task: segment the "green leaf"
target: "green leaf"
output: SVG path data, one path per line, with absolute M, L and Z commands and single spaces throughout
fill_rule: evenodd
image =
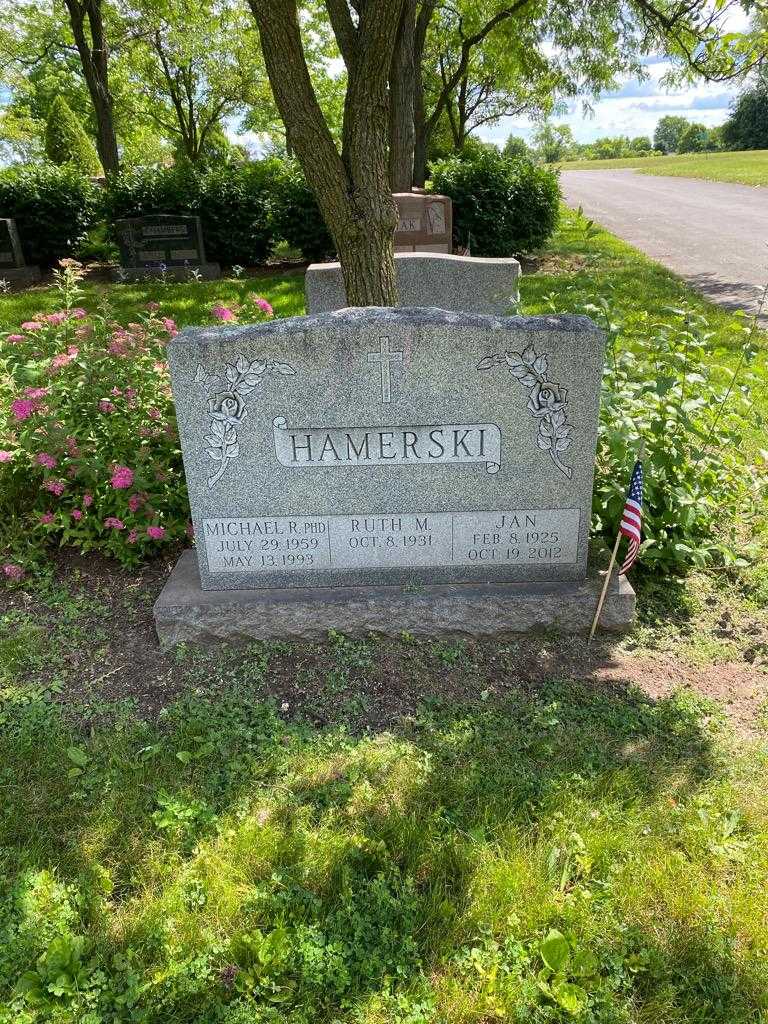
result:
M 175 756 L 181 763 L 185 764 L 189 764 L 192 759 L 192 753 L 188 751 L 183 750 L 177 752 Z
M 72 746 L 68 748 L 66 752 L 69 759 L 71 761 L 80 768 L 84 768 L 89 763 L 90 759 L 89 755 L 85 751 L 80 748 Z
M 540 950 L 542 958 L 547 967 L 555 973 L 561 972 L 569 960 L 570 954 L 570 948 L 567 940 L 559 931 L 552 929 L 542 943 Z
M 587 993 L 581 986 L 567 982 L 559 982 L 551 986 L 554 997 L 559 1005 L 570 1014 L 575 1015 L 579 1014 L 585 1007 L 587 1000 Z

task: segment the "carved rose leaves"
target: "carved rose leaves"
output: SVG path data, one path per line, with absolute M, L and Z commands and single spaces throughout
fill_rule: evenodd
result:
M 240 455 L 238 428 L 248 415 L 244 400 L 255 390 L 260 387 L 268 374 L 291 376 L 296 374 L 294 367 L 287 363 L 259 360 L 250 361 L 240 354 L 234 362 L 225 364 L 223 381 L 217 374 L 209 374 L 202 365 L 198 365 L 194 380 L 204 391 L 209 392 L 207 406 L 210 419 L 210 432 L 204 439 L 207 456 L 219 466 L 206 482 L 211 489 L 221 478 L 230 462 Z
M 572 476 L 572 468 L 562 462 L 560 455 L 569 448 L 572 440 L 573 428 L 567 422 L 567 410 L 568 390 L 561 385 L 547 380 L 549 366 L 547 354 L 538 355 L 532 346 L 528 346 L 522 353 L 510 352 L 485 356 L 477 365 L 478 370 L 486 370 L 498 365 L 506 365 L 519 384 L 528 391 L 528 411 L 538 422 L 537 445 L 543 451 L 548 453 L 553 463 L 569 480 Z

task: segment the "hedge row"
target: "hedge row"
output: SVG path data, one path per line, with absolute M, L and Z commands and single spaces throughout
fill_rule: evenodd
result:
M 47 266 L 62 258 L 73 254 L 89 230 L 101 217 L 102 190 L 73 167 L 45 164 L 11 170 L 0 174 L 0 217 L 15 218 L 27 263 Z
M 160 213 L 193 214 L 201 218 L 208 259 L 227 265 L 263 265 L 276 243 L 283 239 L 312 261 L 332 255 L 335 249 L 314 197 L 298 167 L 291 162 L 267 159 L 202 171 L 187 166 L 135 170 L 111 179 L 103 189 L 70 168 L 50 164 L 0 173 L 0 216 L 16 218 L 28 263 L 50 265 L 58 259 L 76 254 L 89 229 L 104 221 L 109 226 L 121 218 Z M 540 246 L 549 237 L 556 223 L 559 195 L 556 176 L 550 171 L 488 150 L 470 159 L 455 158 L 435 165 L 431 184 L 435 191 L 447 193 L 454 201 L 454 242 L 461 247 L 469 242 L 474 256 L 508 256 Z
M 201 216 L 208 259 L 225 264 L 263 265 L 277 241 L 284 240 L 310 260 L 324 259 L 335 251 L 316 202 L 299 169 L 290 163 L 272 159 L 198 172 L 186 166 L 136 170 L 111 179 L 104 189 L 72 168 L 50 164 L 8 170 L 0 174 L 0 216 L 15 218 L 28 264 L 50 265 L 62 258 L 75 255 L 91 229 L 103 221 L 110 225 L 121 218 L 168 212 Z
M 266 159 L 237 165 L 228 165 L 201 173 L 182 165 L 176 168 L 133 171 L 112 180 L 104 193 L 104 214 L 109 224 L 121 218 L 168 212 L 197 215 L 201 218 L 207 258 L 225 265 L 263 265 L 277 241 L 285 240 L 309 259 L 321 259 L 334 253 L 334 247 L 315 200 L 300 171 L 294 165 L 275 159 Z

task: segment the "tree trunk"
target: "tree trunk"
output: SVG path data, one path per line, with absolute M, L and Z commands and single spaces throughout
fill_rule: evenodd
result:
M 414 102 L 415 86 L 414 49 L 416 26 L 416 0 L 405 0 L 389 77 L 390 133 L 389 167 L 390 185 L 393 192 L 410 192 L 413 178 L 415 133 L 414 124 Z
M 105 174 L 117 173 L 119 169 L 119 154 L 114 126 L 113 99 L 109 88 L 108 73 L 108 60 L 109 52 L 104 30 L 101 0 L 65 0 L 73 35 L 81 62 L 83 73 L 94 109 L 97 126 L 96 146 Z M 87 14 L 91 40 L 90 44 L 83 25 Z
M 348 306 L 395 305 L 397 300 L 396 280 L 393 256 L 393 236 L 394 226 L 389 219 L 380 218 L 376 224 L 370 219 L 361 231 L 357 220 L 339 227 L 343 235 L 348 227 L 352 228 L 344 245 L 347 257 L 341 264 Z M 336 239 L 337 231 L 331 231 Z
M 423 59 L 428 27 L 436 7 L 436 0 L 422 0 L 416 23 L 414 37 L 414 55 L 413 59 L 414 79 L 413 113 L 414 117 L 414 137 L 413 186 L 423 187 L 426 179 L 427 149 L 426 113 L 425 106 L 423 76 Z
M 378 0 L 362 5 L 358 26 L 353 25 L 346 1 L 326 0 L 333 27 L 349 73 L 344 113 L 342 154 L 338 152 L 312 86 L 301 39 L 296 0 L 249 0 L 259 31 L 267 71 L 277 105 L 286 128 L 287 138 L 301 165 L 338 250 L 349 305 L 394 305 L 396 301 L 393 236 L 398 217 L 389 184 L 387 79 L 404 0 Z

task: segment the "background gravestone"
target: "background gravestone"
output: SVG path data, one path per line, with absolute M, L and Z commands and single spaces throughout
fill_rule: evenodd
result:
M 521 264 L 514 258 L 481 258 L 429 252 L 402 252 L 395 254 L 398 299 L 397 306 L 435 307 L 446 310 L 508 316 L 513 312 L 519 299 L 518 282 Z M 340 262 L 310 264 L 305 274 L 305 296 L 307 312 L 311 314 L 341 309 L 348 305 Z
M 452 201 L 448 196 L 415 192 L 393 194 L 398 210 L 399 218 L 394 237 L 395 252 L 437 252 L 448 253 L 452 252 Z
M 495 634 L 552 626 L 573 630 L 588 626 L 596 601 L 595 581 L 587 581 L 587 556 L 604 336 L 585 316 L 494 318 L 429 309 L 368 308 L 247 326 L 186 329 L 169 342 L 168 352 L 197 548 L 182 558 L 157 603 L 154 614 L 161 642 L 239 636 L 320 636 L 331 627 L 349 632 Z M 624 579 L 610 595 L 603 625 L 628 625 L 635 607 L 632 589 Z
M 0 218 L 0 279 L 4 279 L 14 284 L 27 285 L 39 280 L 41 276 L 39 267 L 26 265 L 24 259 L 22 247 L 15 221 L 10 218 Z
M 120 257 L 120 266 L 115 275 L 118 280 L 141 279 L 149 277 L 164 277 L 176 280 L 188 280 L 191 271 L 196 271 L 203 279 L 214 279 L 220 276 L 219 264 L 206 262 L 202 230 L 200 218 L 195 216 L 158 214 L 116 221 L 115 227 Z

